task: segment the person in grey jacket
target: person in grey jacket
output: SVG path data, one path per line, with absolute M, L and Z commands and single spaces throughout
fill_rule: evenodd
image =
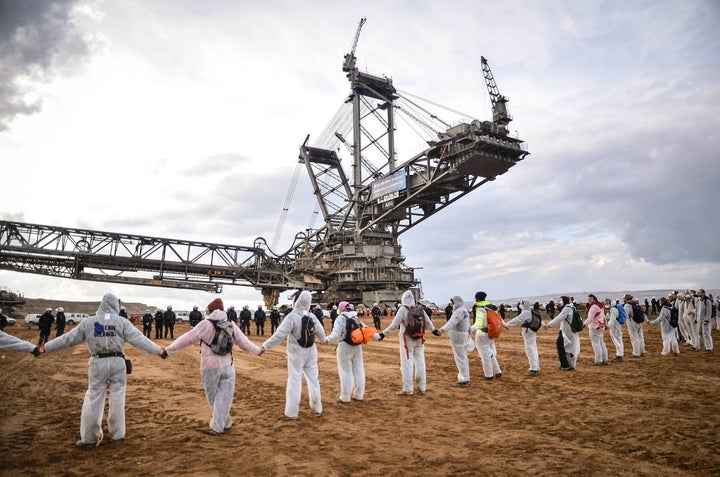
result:
M 96 447 L 103 440 L 102 420 L 105 403 L 105 396 L 109 388 L 108 430 L 113 442 L 124 441 L 126 432 L 125 419 L 125 403 L 127 366 L 124 357 L 124 346 L 126 342 L 150 354 L 166 356 L 161 348 L 146 337 L 128 320 L 119 315 L 120 310 L 119 301 L 115 295 L 108 293 L 102 299 L 100 306 L 95 315 L 84 320 L 68 333 L 49 341 L 39 349 L 40 353 L 49 353 L 78 344 L 86 339 L 90 357 L 88 367 L 88 386 L 81 411 L 80 430 L 81 439 L 76 443 L 80 448 L 88 449 Z

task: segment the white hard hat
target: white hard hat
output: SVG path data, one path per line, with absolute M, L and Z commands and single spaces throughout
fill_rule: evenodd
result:
M 168 305 L 167 308 L 167 310 L 172 310 L 172 306 L 170 305 Z
M 63 307 L 58 307 L 56 311 L 59 312 L 64 312 L 64 311 Z

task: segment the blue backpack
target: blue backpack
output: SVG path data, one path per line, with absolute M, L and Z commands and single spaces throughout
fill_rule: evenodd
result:
M 622 305 L 616 303 L 615 307 L 618 311 L 619 314 L 617 320 L 620 325 L 625 324 L 627 318 L 627 314 L 626 311 Z

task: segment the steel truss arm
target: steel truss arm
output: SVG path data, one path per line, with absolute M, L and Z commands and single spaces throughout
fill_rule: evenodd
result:
M 285 257 L 268 257 L 264 239 L 257 239 L 255 247 L 248 247 L 162 238 L 5 221 L 0 221 L 0 269 L 78 279 L 179 288 L 197 289 L 220 292 L 223 284 L 285 289 L 295 286 L 290 276 L 291 264 Z

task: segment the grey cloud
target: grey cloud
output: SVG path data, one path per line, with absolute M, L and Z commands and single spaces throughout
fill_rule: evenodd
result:
M 191 176 L 203 177 L 208 175 L 222 173 L 220 174 L 236 173 L 238 169 L 249 161 L 249 158 L 241 154 L 235 153 L 224 153 L 215 155 L 200 159 L 195 165 L 186 169 L 185 173 Z
M 57 0 L 53 1 L 37 0 L 0 0 L 0 76 L 4 77 L 0 89 L 0 132 L 7 130 L 10 122 L 19 114 L 34 114 L 42 108 L 39 102 L 31 102 L 24 97 L 29 91 L 23 84 L 23 80 L 49 81 L 57 72 L 71 69 L 89 53 L 88 39 L 77 29 L 71 17 L 71 11 L 80 0 Z
M 8 212 L 0 212 L 0 219 L 10 221 L 15 221 L 24 222 L 25 220 L 25 216 L 23 212 L 12 213 Z

